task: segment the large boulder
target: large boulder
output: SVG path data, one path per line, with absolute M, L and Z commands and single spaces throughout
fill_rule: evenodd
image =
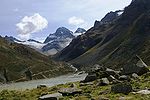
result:
M 82 92 L 82 90 L 81 89 L 73 88 L 63 88 L 58 91 L 60 93 L 64 96 L 74 96 L 76 94 L 81 94 Z
M 124 66 L 122 73 L 127 75 L 135 73 L 139 75 L 142 75 L 148 72 L 149 72 L 149 71 L 148 67 L 139 56 L 137 56 L 133 58 L 131 62 L 132 63 L 130 63 L 126 66 Z
M 104 78 L 100 79 L 98 84 L 96 85 L 98 86 L 102 86 L 109 85 L 110 82 L 109 81 L 107 78 Z
M 91 82 L 97 79 L 97 78 L 96 74 L 88 74 L 84 80 L 80 82 L 86 83 L 87 82 Z
M 142 75 L 148 72 L 149 72 L 149 71 L 148 67 L 139 56 L 137 56 L 133 58 L 131 62 L 132 63 L 130 63 L 126 66 L 124 66 L 122 73 L 127 75 L 135 73 L 139 75 Z
M 39 100 L 59 100 L 60 97 L 62 97 L 62 94 L 58 93 L 53 93 L 55 94 L 50 94 L 44 95 L 40 97 L 39 96 Z
M 101 65 L 97 64 L 95 64 L 92 69 L 93 72 L 106 71 L 106 68 Z
M 127 83 L 120 83 L 113 85 L 111 88 L 111 92 L 118 93 L 128 94 L 129 93 L 132 91 L 132 87 L 131 84 Z

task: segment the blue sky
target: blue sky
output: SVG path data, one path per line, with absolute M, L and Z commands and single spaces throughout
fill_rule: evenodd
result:
M 47 37 L 50 33 L 54 33 L 57 28 L 63 26 L 73 31 L 78 27 L 82 27 L 86 29 L 88 29 L 93 26 L 95 20 L 99 20 L 103 17 L 104 17 L 107 12 L 113 11 L 121 9 L 130 4 L 131 0 L 1 0 L 0 7 L 0 35 L 5 36 L 5 35 L 12 36 L 19 38 L 21 39 L 20 34 L 24 36 L 24 33 L 19 33 L 16 24 L 21 23 L 19 27 L 19 30 L 21 27 L 21 32 L 22 30 L 22 23 L 27 23 L 29 27 L 37 21 L 35 19 L 33 23 L 28 23 L 28 21 L 24 22 L 23 19 L 30 20 L 31 20 L 36 17 L 38 21 L 38 17 L 42 21 L 38 23 L 45 25 L 46 26 L 41 26 L 39 27 L 38 25 L 33 27 L 32 31 L 25 33 L 26 35 L 30 35 L 26 38 L 31 38 L 36 39 L 41 41 Z

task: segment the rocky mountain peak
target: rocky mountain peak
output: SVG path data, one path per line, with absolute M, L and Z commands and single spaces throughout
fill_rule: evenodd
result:
M 112 11 L 106 14 L 105 17 L 100 21 L 103 23 L 108 23 L 113 21 L 117 19 L 119 15 L 120 16 L 123 12 L 123 10 L 118 10 L 114 12 Z
M 59 27 L 54 34 L 58 37 L 65 37 L 63 36 L 67 37 L 71 37 L 70 38 L 74 37 L 73 34 L 73 32 L 68 29 L 64 27 Z
M 125 10 L 118 10 L 116 11 L 112 12 L 114 11 L 112 11 L 108 13 L 104 16 L 105 17 L 100 20 L 102 21 L 96 21 L 98 20 L 95 21 L 94 26 L 96 28 L 102 25 L 106 24 L 110 24 L 114 22 L 119 18 L 120 18 L 120 17 L 124 11 Z
M 59 27 L 56 31 L 55 33 L 49 35 L 44 42 L 45 43 L 47 43 L 53 40 L 55 40 L 59 38 L 59 39 L 62 38 L 60 39 L 65 38 L 74 38 L 73 33 L 73 32 L 68 29 L 64 27 Z
M 82 28 L 78 28 L 74 33 L 73 35 L 76 37 L 85 33 L 86 31 L 86 30 Z
M 86 30 L 82 28 L 78 28 L 74 33 L 82 33 L 86 32 Z

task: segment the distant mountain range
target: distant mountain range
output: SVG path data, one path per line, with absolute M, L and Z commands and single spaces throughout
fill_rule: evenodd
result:
M 11 36 L 9 37 L 10 36 L 5 36 L 5 39 L 11 42 L 14 42 L 30 46 L 31 48 L 35 49 L 40 52 L 46 55 L 53 55 L 60 51 L 64 48 L 69 45 L 69 44 L 72 40 L 73 39 L 78 36 L 86 32 L 86 30 L 82 28 L 78 28 L 74 33 L 68 29 L 64 27 L 59 27 L 56 31 L 55 33 L 51 34 L 45 39 L 44 43 L 42 43 L 36 40 L 32 39 L 30 39 L 26 41 L 22 41 Z
M 56 54 L 54 58 L 56 59 L 56 60 L 69 62 L 80 68 L 84 66 L 89 67 L 94 65 L 92 64 L 99 64 L 109 68 L 117 69 L 122 68 L 130 70 L 131 69 L 135 67 L 132 65 L 135 60 L 136 56 L 137 55 L 146 62 L 146 64 L 150 65 L 150 12 L 150 0 L 133 0 L 131 4 L 122 11 L 121 10 L 113 12 L 108 13 L 101 21 L 95 21 L 95 23 L 93 27 L 88 30 L 85 34 L 81 35 L 74 39 L 72 41 L 69 45 L 60 52 Z

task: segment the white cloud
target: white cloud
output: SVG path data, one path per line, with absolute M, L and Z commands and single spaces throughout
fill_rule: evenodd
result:
M 36 13 L 32 16 L 25 16 L 21 21 L 21 22 L 16 24 L 18 35 L 20 38 L 29 38 L 33 32 L 34 33 L 41 31 L 47 27 L 48 26 L 48 22 L 44 17 L 43 18 L 40 14 Z
M 68 20 L 68 22 L 69 24 L 77 26 L 85 23 L 85 21 L 81 18 L 80 18 L 73 16 L 74 17 L 70 17 Z

